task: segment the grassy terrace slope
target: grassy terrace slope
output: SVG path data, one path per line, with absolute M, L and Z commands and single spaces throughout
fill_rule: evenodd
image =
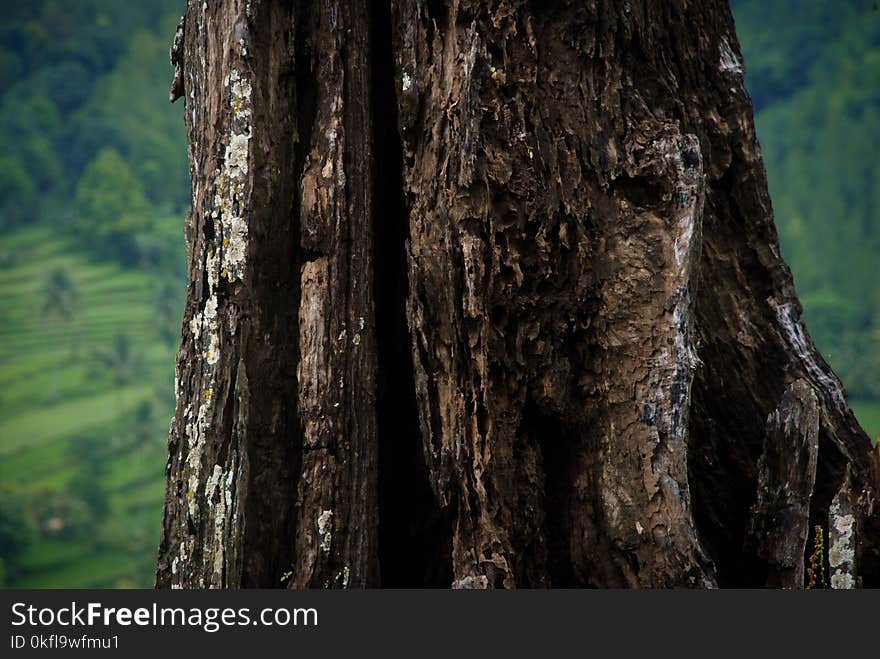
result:
M 880 443 L 880 403 L 870 402 L 853 402 L 852 405 L 853 410 L 862 426 L 873 440 L 874 444 Z
M 28 587 L 75 587 L 150 586 L 161 512 L 165 440 L 173 396 L 173 346 L 160 340 L 155 328 L 155 283 L 149 273 L 91 260 L 46 228 L 20 230 L 4 237 L 0 249 L 0 437 L 0 484 L 6 497 L 21 501 L 33 539 L 12 565 L 5 566 L 8 585 Z M 43 314 L 49 274 L 61 268 L 77 288 L 70 321 Z

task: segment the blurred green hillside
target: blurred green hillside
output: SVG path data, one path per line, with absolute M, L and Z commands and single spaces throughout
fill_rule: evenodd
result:
M 179 334 L 185 282 L 182 219 L 189 194 L 182 108 L 166 102 L 169 79 L 168 46 L 184 3 L 178 0 L 120 2 L 115 0 L 0 0 L 0 133 L 5 147 L 0 152 L 0 373 L 0 585 L 35 587 L 150 586 L 160 525 L 167 430 L 173 407 L 173 364 Z
M 184 0 L 0 0 L 0 220 L 0 461 L 0 585 L 43 587 L 150 586 L 159 531 L 167 430 L 173 407 L 173 364 L 179 336 L 185 282 L 182 220 L 189 197 L 182 106 L 166 102 L 171 75 L 167 52 Z M 874 437 L 880 435 L 880 298 L 874 266 L 880 245 L 880 164 L 880 13 L 867 1 L 733 0 L 784 253 L 791 264 L 812 335 L 847 386 L 861 421 Z
M 732 6 L 745 59 L 747 85 L 755 105 L 757 131 L 762 147 L 783 254 L 792 268 L 810 334 L 845 385 L 862 424 L 875 440 L 880 434 L 880 284 L 877 267 L 880 262 L 880 32 L 880 11 L 877 0 L 733 0 Z

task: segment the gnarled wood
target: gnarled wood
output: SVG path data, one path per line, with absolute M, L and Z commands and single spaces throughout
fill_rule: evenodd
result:
M 177 407 L 169 438 L 168 482 L 156 584 L 168 588 L 272 586 L 289 567 L 293 534 L 295 477 L 300 459 L 295 401 L 296 329 L 295 287 L 291 275 L 294 252 L 292 144 L 295 110 L 289 72 L 292 62 L 286 47 L 293 21 L 289 8 L 277 3 L 260 3 L 252 12 L 235 0 L 209 3 L 190 1 L 184 21 L 183 67 L 193 204 L 187 219 L 189 283 L 176 381 Z
M 194 204 L 187 223 L 191 278 L 178 371 L 178 406 L 169 441 L 168 487 L 157 583 L 164 586 L 261 586 L 326 587 L 441 584 L 464 588 L 574 586 L 634 587 L 800 585 L 805 527 L 827 524 L 833 498 L 847 508 L 860 532 L 854 559 L 867 586 L 880 579 L 880 460 L 847 407 L 845 392 L 807 336 L 791 277 L 779 249 L 732 17 L 724 0 L 649 3 L 504 0 L 374 4 L 346 1 L 190 1 L 177 54 L 189 132 Z
M 300 251 L 307 259 L 301 266 L 299 326 L 300 360 L 297 373 L 300 419 L 304 426 L 302 472 L 297 494 L 298 531 L 291 587 L 363 587 L 378 584 L 377 511 L 376 358 L 373 303 L 372 214 L 372 135 L 369 111 L 368 32 L 367 10 L 362 3 L 341 1 L 315 4 L 307 10 L 308 23 L 300 28 L 311 42 L 301 76 L 312 80 L 314 122 L 300 126 L 300 138 L 310 135 L 299 184 Z
M 815 482 L 818 453 L 819 412 L 818 401 L 812 389 L 805 380 L 797 380 L 788 387 L 777 408 L 768 418 L 763 451 L 758 463 L 757 500 L 753 508 L 751 535 L 759 556 L 766 561 L 768 570 L 767 586 L 802 589 L 804 585 L 804 557 L 809 528 L 809 508 Z

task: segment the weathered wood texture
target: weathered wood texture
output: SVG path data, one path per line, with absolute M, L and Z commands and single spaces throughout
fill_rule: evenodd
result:
M 845 392 L 806 334 L 789 270 L 781 259 L 731 13 L 723 0 L 645 3 L 506 0 L 378 3 L 191 0 L 174 60 L 183 70 L 171 93 L 185 97 L 193 188 L 188 230 L 190 285 L 178 371 L 178 406 L 169 441 L 168 487 L 157 583 L 163 586 L 272 586 L 289 572 L 293 588 L 436 584 L 463 588 L 575 586 L 628 587 L 800 585 L 805 524 L 823 526 L 849 469 L 848 509 L 859 529 L 858 565 L 866 586 L 880 577 L 877 455 L 847 407 Z
M 300 246 L 305 260 L 301 268 L 300 361 L 297 373 L 301 421 L 304 425 L 303 464 L 298 493 L 299 522 L 292 587 L 362 587 L 379 584 L 377 544 L 377 477 L 378 449 L 375 418 L 376 346 L 374 327 L 372 240 L 372 133 L 369 113 L 368 34 L 367 7 L 361 2 L 303 3 L 308 21 L 301 31 L 310 42 L 302 76 L 312 80 L 313 125 L 301 127 L 300 138 L 310 135 L 300 182 Z
M 809 384 L 803 380 L 797 380 L 789 386 L 775 411 L 768 417 L 763 451 L 758 463 L 757 493 L 751 528 L 751 541 L 756 545 L 758 556 L 767 562 L 767 586 L 802 589 L 804 585 L 804 558 L 809 529 L 809 509 L 816 476 L 819 422 L 818 401 Z
M 190 281 L 182 347 L 178 361 L 178 404 L 169 441 L 168 487 L 157 582 L 160 586 L 201 587 L 277 586 L 287 574 L 293 587 L 364 586 L 378 584 L 375 404 L 375 342 L 372 303 L 371 221 L 372 162 L 367 69 L 366 8 L 358 3 L 227 2 L 189 2 L 183 33 L 184 86 L 194 202 L 188 221 Z
M 184 23 L 183 81 L 192 185 L 192 208 L 187 220 L 189 279 L 182 343 L 177 366 L 176 390 L 178 403 L 169 438 L 168 486 L 156 584 L 167 587 L 228 587 L 269 585 L 290 563 L 294 506 L 293 494 L 298 460 L 295 399 L 296 379 L 295 287 L 291 275 L 294 253 L 292 141 L 294 110 L 287 48 L 291 17 L 278 3 L 268 3 L 250 17 L 242 3 L 227 0 L 212 3 L 190 2 Z M 254 44 L 280 44 L 270 48 L 255 48 Z
M 816 352 L 802 325 L 791 278 L 779 251 L 732 18 L 725 2 L 603 3 L 433 2 L 395 1 L 395 49 L 410 226 L 410 315 L 423 437 L 437 495 L 456 509 L 454 568 L 458 580 L 495 585 L 671 586 L 762 583 L 765 561 L 742 550 L 764 437 L 764 422 L 791 381 L 803 377 L 819 393 L 821 476 L 810 516 L 822 519 L 850 461 L 868 501 L 875 496 L 877 460 L 846 406 L 842 387 Z M 551 453 L 555 471 L 545 469 Z

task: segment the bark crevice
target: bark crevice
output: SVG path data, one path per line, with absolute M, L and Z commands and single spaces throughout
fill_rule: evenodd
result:
M 398 129 L 398 116 L 395 89 L 390 5 L 375 2 L 370 8 L 370 64 L 375 166 L 373 219 L 374 273 L 377 349 L 377 432 L 379 440 L 379 558 L 382 587 L 447 587 L 452 581 L 451 547 L 452 530 L 449 512 L 441 509 L 432 491 L 422 450 L 406 304 L 408 285 L 406 252 L 409 236 L 408 216 L 402 180 L 403 155 Z

